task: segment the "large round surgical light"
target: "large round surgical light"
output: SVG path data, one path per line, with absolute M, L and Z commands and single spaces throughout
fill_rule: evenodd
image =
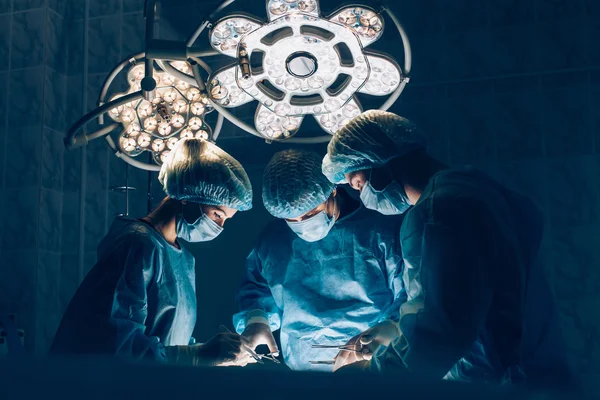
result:
M 155 98 L 151 101 L 139 99 L 113 109 L 108 113 L 111 119 L 122 124 L 124 128 L 118 140 L 118 144 L 121 151 L 131 157 L 136 157 L 146 151 L 152 152 L 154 162 L 160 166 L 170 150 L 179 139 L 187 137 L 188 125 L 192 130 L 205 132 L 202 134 L 190 136 L 209 140 L 211 128 L 205 123 L 204 117 L 208 109 L 207 101 L 203 101 L 200 90 L 162 71 L 155 71 L 154 75 L 158 84 L 155 94 Z M 144 76 L 144 65 L 135 65 L 127 73 L 129 88 L 128 92 L 114 95 L 111 100 L 116 99 L 139 90 L 140 83 Z M 191 68 L 187 62 L 173 62 L 172 66 L 184 73 L 191 73 Z
M 266 139 L 283 139 L 293 136 L 299 129 L 305 116 L 312 115 L 324 130 L 332 134 L 344 126 L 352 118 L 347 115 L 358 115 L 362 110 L 355 93 L 377 96 L 388 96 L 397 89 L 404 79 L 402 71 L 394 60 L 383 54 L 363 49 L 380 38 L 384 29 L 384 20 L 380 14 L 365 6 L 348 6 L 326 18 L 321 17 L 318 0 L 267 0 L 266 4 L 269 21 L 263 24 L 259 19 L 246 16 L 233 16 L 224 18 L 215 24 L 210 34 L 211 46 L 221 53 L 238 59 L 234 64 L 216 71 L 210 77 L 209 92 L 213 101 L 226 108 L 238 107 L 254 100 L 259 103 L 255 115 L 255 125 L 258 132 Z M 243 34 L 235 28 L 243 26 Z

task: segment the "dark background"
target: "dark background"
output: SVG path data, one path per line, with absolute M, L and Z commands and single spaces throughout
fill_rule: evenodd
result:
M 554 291 L 558 299 L 571 356 L 589 392 L 600 375 L 600 299 L 597 294 L 600 281 L 600 157 L 600 58 L 597 41 L 600 37 L 600 0 L 389 0 L 407 31 L 413 48 L 413 69 L 409 86 L 391 110 L 415 121 L 428 134 L 432 153 L 451 165 L 473 164 L 533 198 L 547 215 L 547 232 L 543 252 Z M 0 0 L 0 210 L 2 221 L 0 256 L 0 311 L 16 313 L 19 326 L 26 328 L 26 348 L 37 354 L 45 354 L 65 308 L 81 279 L 94 263 L 96 246 L 117 213 L 125 212 L 125 196 L 107 190 L 112 186 L 125 184 L 125 164 L 111 153 L 103 140 L 91 142 L 86 148 L 67 153 L 61 144 L 67 128 L 86 111 L 94 108 L 99 89 L 108 72 L 122 59 L 144 48 L 143 0 Z M 217 143 L 244 164 L 255 189 L 254 210 L 236 215 L 216 241 L 190 247 L 197 258 L 199 314 L 196 336 L 202 341 L 216 332 L 220 324 L 231 324 L 230 317 L 236 310 L 233 297 L 243 269 L 243 261 L 257 235 L 269 219 L 260 201 L 261 173 L 271 154 L 286 145 L 268 145 L 227 123 Z M 164 0 L 157 36 L 161 38 L 181 40 L 190 34 L 214 1 Z M 154 205 L 163 197 L 155 176 L 129 167 L 129 183 L 139 189 L 131 196 L 130 215 L 138 217 L 147 213 L 149 185 Z M 372 48 L 383 50 L 401 61 L 402 50 L 399 37 L 388 19 L 386 33 Z M 264 0 L 238 1 L 226 11 L 247 10 L 264 19 Z M 252 122 L 256 102 L 236 110 L 237 115 Z M 321 0 L 321 8 L 325 14 L 343 4 L 337 1 Z M 211 65 L 224 65 L 224 56 L 210 59 Z M 197 43 L 209 48 L 205 33 Z M 304 133 L 316 129 L 315 125 L 305 124 Z M 323 145 L 314 148 L 324 154 Z

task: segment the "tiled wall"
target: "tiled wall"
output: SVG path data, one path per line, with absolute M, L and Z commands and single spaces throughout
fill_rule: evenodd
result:
M 596 255 L 600 236 L 600 81 L 597 76 L 600 68 L 597 46 L 600 35 L 600 2 L 593 0 L 497 0 L 481 1 L 459 0 L 429 0 L 425 1 L 400 1 L 397 9 L 412 40 L 414 59 L 412 81 L 393 110 L 412 119 L 430 133 L 432 152 L 452 165 L 474 164 L 535 199 L 547 216 L 547 234 L 544 250 L 551 282 L 558 300 L 571 357 L 582 376 L 583 383 L 589 391 L 599 393 L 600 353 L 600 257 Z
M 53 331 L 61 312 L 58 305 L 61 235 L 62 192 L 63 188 L 63 138 L 65 126 L 66 61 L 63 30 L 66 8 L 58 1 L 1 0 L 0 5 L 0 137 L 0 197 L 2 218 L 5 222 L 1 233 L 0 260 L 0 310 L 16 313 L 18 324 L 26 330 L 26 345 L 31 351 L 45 349 L 47 333 Z
M 67 125 L 70 125 L 85 113 L 97 107 L 98 95 L 106 77 L 113 68 L 130 54 L 143 51 L 144 24 L 143 13 L 143 0 L 123 0 L 95 1 L 69 1 L 70 9 L 68 49 L 69 53 L 67 70 L 68 106 Z M 126 211 L 125 195 L 109 189 L 118 186 L 125 186 L 125 163 L 113 155 L 104 140 L 96 140 L 89 143 L 84 149 L 66 154 L 65 164 L 70 166 L 64 181 L 69 181 L 69 187 L 64 190 L 72 215 L 63 215 L 65 222 L 72 228 L 64 232 L 70 238 L 63 248 L 65 274 L 82 278 L 95 262 L 97 245 L 106 232 L 115 216 Z M 129 167 L 128 184 L 138 189 L 130 195 L 130 215 L 137 217 L 144 215 L 146 211 L 147 174 L 143 171 Z M 78 281 L 63 293 L 65 299 L 69 299 Z M 100 126 L 94 121 L 86 126 L 88 134 Z M 84 175 L 84 193 L 82 197 L 81 179 Z M 117 87 L 123 88 L 123 80 L 115 82 Z M 83 225 L 82 235 L 72 233 L 80 230 Z M 83 200 L 83 211 L 78 205 Z M 77 272 L 67 271 L 75 267 Z M 82 262 L 75 262 L 80 257 Z
M 82 278 L 94 263 L 96 246 L 116 214 L 126 212 L 125 195 L 109 191 L 110 186 L 125 186 L 125 164 L 110 154 L 105 142 L 98 140 L 83 149 L 64 151 L 63 139 L 67 128 L 87 111 L 93 109 L 103 80 L 116 63 L 130 53 L 143 50 L 143 0 L 92 1 L 86 0 L 0 0 L 0 192 L 0 208 L 5 225 L 1 234 L 0 261 L 0 312 L 16 312 L 18 324 L 26 330 L 26 346 L 32 353 L 45 354 L 65 308 Z M 129 172 L 129 184 L 139 189 L 131 195 L 130 216 L 140 216 L 146 212 L 147 173 L 131 168 Z M 99 127 L 93 123 L 87 126 L 88 133 Z

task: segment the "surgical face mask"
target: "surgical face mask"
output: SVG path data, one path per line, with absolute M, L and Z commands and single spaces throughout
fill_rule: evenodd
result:
M 383 190 L 378 191 L 373 188 L 369 181 L 366 181 L 360 194 L 360 199 L 366 208 L 377 211 L 382 214 L 387 215 L 395 215 L 404 213 L 410 206 L 409 200 L 405 192 L 403 185 L 393 181 L 386 186 Z
M 326 237 L 334 225 L 335 223 L 335 218 L 328 216 L 325 210 L 324 210 L 310 218 L 302 221 L 294 222 L 286 221 L 291 230 L 304 240 L 310 242 L 316 242 Z
M 215 239 L 224 229 L 204 213 L 193 223 L 187 222 L 183 216 L 183 213 L 179 213 L 176 224 L 177 233 L 177 237 L 181 238 L 181 239 L 191 243 L 209 241 Z

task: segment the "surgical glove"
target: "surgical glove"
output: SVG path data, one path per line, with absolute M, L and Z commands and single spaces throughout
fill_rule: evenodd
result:
M 333 372 L 349 364 L 364 360 L 370 360 L 372 356 L 380 346 L 386 346 L 390 344 L 392 340 L 399 336 L 400 332 L 397 323 L 390 320 L 386 320 L 366 330 L 360 334 L 354 337 L 347 342 L 346 346 L 350 350 L 341 350 L 336 357 Z
M 204 344 L 200 344 L 188 346 L 170 346 L 166 348 L 167 362 L 175 364 L 182 365 L 201 366 L 205 367 L 210 366 L 244 366 L 252 362 L 256 362 L 250 356 L 246 349 L 250 344 L 247 340 L 239 335 L 231 333 L 219 333 Z
M 252 323 L 247 325 L 245 330 L 243 331 L 242 336 L 247 339 L 250 343 L 250 347 L 254 350 L 260 345 L 267 345 L 271 354 L 276 357 L 280 354 L 274 337 L 272 333 L 269 325 L 264 323 Z

